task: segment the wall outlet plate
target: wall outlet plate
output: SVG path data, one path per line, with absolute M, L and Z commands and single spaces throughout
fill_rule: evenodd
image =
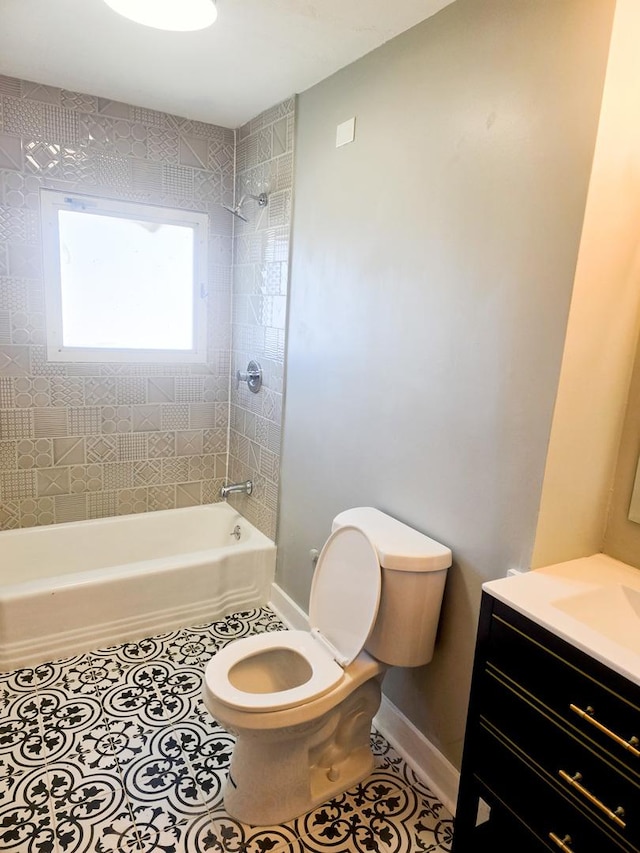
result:
M 337 124 L 336 133 L 336 148 L 337 148 L 350 143 L 354 141 L 355 137 L 355 117 L 353 117 L 338 125 Z

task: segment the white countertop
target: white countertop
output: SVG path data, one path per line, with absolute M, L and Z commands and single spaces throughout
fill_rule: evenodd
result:
M 548 630 L 610 667 L 636 684 L 640 685 L 640 571 L 603 554 L 591 556 L 549 566 L 515 576 L 484 583 L 483 590 Z

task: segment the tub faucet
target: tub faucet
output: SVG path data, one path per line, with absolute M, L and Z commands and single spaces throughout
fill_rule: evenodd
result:
M 252 495 L 253 483 L 250 479 L 245 482 L 236 484 L 230 484 L 226 486 L 222 486 L 220 495 L 223 499 L 227 498 L 230 494 L 237 493 L 243 493 L 248 495 Z

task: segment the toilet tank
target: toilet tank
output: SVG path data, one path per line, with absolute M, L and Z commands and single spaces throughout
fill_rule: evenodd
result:
M 357 527 L 367 535 L 378 553 L 382 582 L 380 602 L 374 626 L 364 648 L 377 659 L 390 665 L 412 667 L 426 664 L 432 659 L 447 571 L 452 561 L 451 550 L 399 521 L 372 507 L 360 507 L 344 511 L 334 518 L 332 530 L 348 524 Z

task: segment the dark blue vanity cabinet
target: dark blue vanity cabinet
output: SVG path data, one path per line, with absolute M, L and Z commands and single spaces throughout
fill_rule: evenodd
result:
M 640 853 L 640 687 L 484 592 L 481 610 L 452 853 L 496 853 L 501 850 L 522 853 Z M 478 823 L 480 798 L 490 807 L 490 819 Z

